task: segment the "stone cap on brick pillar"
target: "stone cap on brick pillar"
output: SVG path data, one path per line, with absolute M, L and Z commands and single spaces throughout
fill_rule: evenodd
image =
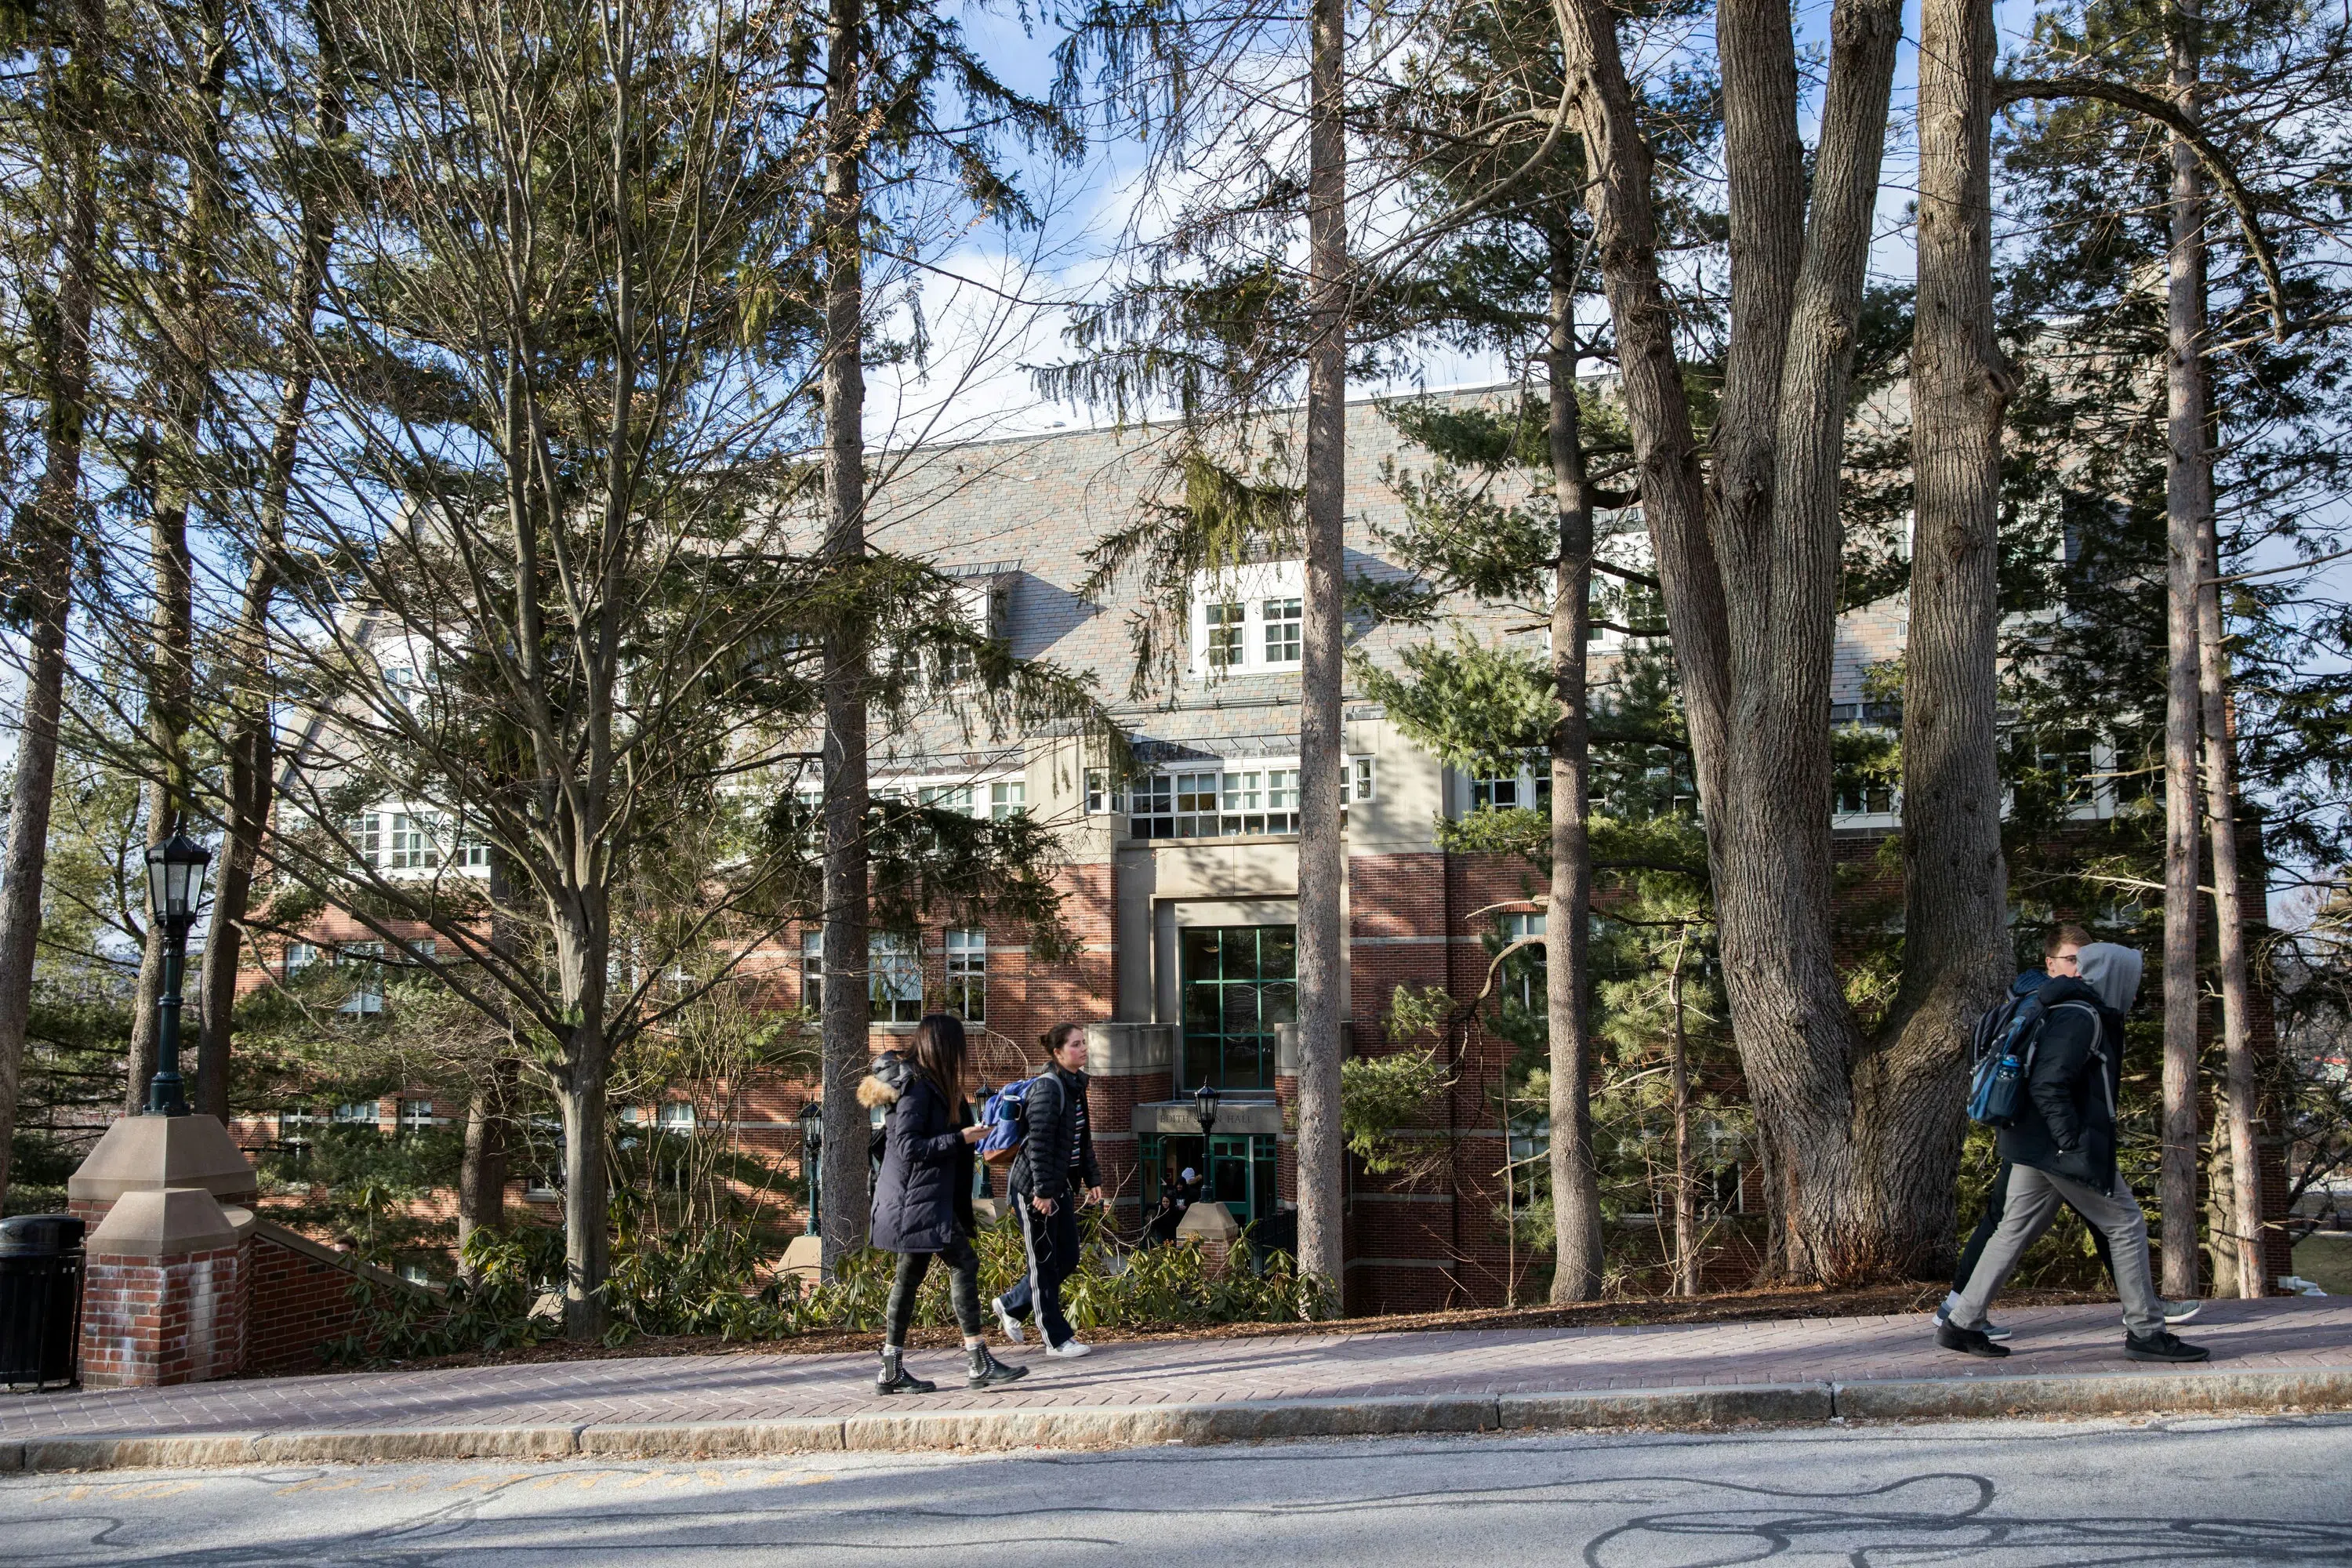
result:
M 1224 1203 L 1216 1201 L 1202 1201 L 1190 1205 L 1175 1233 L 1179 1241 L 1194 1241 L 1229 1246 L 1240 1237 L 1241 1228 Z
M 110 1204 L 130 1192 L 184 1187 L 201 1189 L 220 1199 L 257 1195 L 257 1179 L 252 1166 L 218 1120 L 206 1114 L 184 1116 L 126 1116 L 114 1121 L 68 1184 L 68 1200 L 75 1203 Z
M 242 1215 L 247 1226 L 253 1222 L 249 1212 L 225 1210 L 210 1192 L 199 1187 L 173 1187 L 154 1190 L 123 1192 L 87 1242 L 85 1250 L 92 1257 L 166 1258 L 228 1248 L 240 1241 L 242 1229 L 232 1215 Z

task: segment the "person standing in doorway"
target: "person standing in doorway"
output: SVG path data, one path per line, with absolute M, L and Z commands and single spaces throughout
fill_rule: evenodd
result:
M 1010 1198 L 1021 1217 L 1030 1266 L 1026 1275 L 992 1303 L 1004 1334 L 1016 1344 L 1024 1340 L 1023 1322 L 1034 1314 L 1049 1355 L 1070 1359 L 1089 1354 L 1091 1348 L 1076 1339 L 1061 1308 L 1060 1287 L 1078 1265 L 1080 1249 L 1076 1211 L 1081 1200 L 1099 1204 L 1104 1196 L 1088 1121 L 1086 1037 L 1082 1026 L 1064 1023 L 1041 1036 L 1048 1064 L 1028 1089 L 1023 1102 L 1026 1130 L 1009 1177 Z
M 903 1356 L 920 1288 L 934 1257 L 950 1268 L 950 1297 L 962 1333 L 968 1363 L 967 1387 L 982 1388 L 1024 1377 L 1028 1369 L 998 1363 L 985 1345 L 978 1288 L 977 1226 L 972 1204 L 974 1146 L 985 1133 L 970 1113 L 969 1098 L 977 1085 L 976 1068 L 960 1019 L 943 1013 L 921 1018 L 906 1058 L 891 1052 L 878 1058 L 859 1089 L 859 1100 L 869 1108 L 887 1106 L 882 1168 L 872 1205 L 871 1237 L 874 1246 L 898 1255 L 886 1311 L 886 1331 L 876 1390 L 884 1394 L 930 1393 L 936 1385 L 907 1372 Z
M 2015 1121 L 1999 1132 L 2000 1152 L 2012 1165 L 2004 1214 L 1937 1337 L 1940 1346 L 1974 1356 L 2005 1357 L 2009 1349 L 1987 1336 L 1987 1309 L 2028 1248 L 2048 1228 L 2062 1201 L 2074 1206 L 2105 1237 L 2126 1324 L 2126 1354 L 2135 1360 L 2179 1363 L 2205 1361 L 2210 1352 L 2170 1333 L 2151 1276 L 2145 1217 L 2116 1167 L 2116 1148 L 2124 1017 L 2137 992 L 2143 966 L 2140 953 L 2117 944 L 2095 942 L 2079 948 L 2076 977 L 2049 980 L 2037 993 L 2049 1013 L 2040 1031 Z

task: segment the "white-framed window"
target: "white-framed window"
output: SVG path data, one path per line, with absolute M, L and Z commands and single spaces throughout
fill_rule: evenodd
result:
M 1301 661 L 1303 643 L 1303 600 L 1300 596 L 1262 599 L 1259 605 L 1265 664 L 1271 666 L 1297 664 Z
M 824 965 L 824 933 L 821 927 L 804 931 L 802 946 L 801 967 L 802 1007 L 811 1014 L 821 1014 Z
M 989 816 L 991 820 L 1003 821 L 1015 816 L 1025 815 L 1025 781 L 1015 780 L 990 784 Z
M 398 1270 L 399 1277 L 409 1283 L 420 1286 L 431 1286 L 434 1281 L 429 1270 L 421 1263 L 408 1262 L 400 1265 Z
M 1520 949 L 1506 959 L 1496 981 L 1503 998 L 1529 1012 L 1541 1012 L 1548 1005 L 1545 949 L 1539 945 Z M 1540 944 L 1547 932 L 1547 915 L 1539 911 L 1510 911 L 1500 917 L 1501 934 L 1507 943 L 1530 940 Z
M 352 819 L 346 826 L 346 835 L 353 849 L 355 868 L 374 869 L 382 867 L 383 815 L 380 813 L 363 813 Z
M 1250 768 L 1231 769 L 1223 773 L 1219 833 L 1226 835 L 1285 834 L 1297 832 L 1298 769 L 1295 768 Z
M 403 1097 L 397 1102 L 396 1124 L 403 1131 L 415 1131 L 436 1125 L 434 1103 L 430 1099 Z
M 1548 758 L 1535 762 L 1523 763 L 1515 770 L 1474 773 L 1470 779 L 1470 807 L 1474 812 L 1482 809 L 1549 808 L 1551 794 L 1551 778 Z
M 902 933 L 878 932 L 869 938 L 869 1017 L 873 1022 L 907 1024 L 919 1023 L 922 1014 L 923 999 L 920 961 L 915 943 Z
M 438 868 L 441 857 L 439 816 L 432 812 L 392 813 L 386 867 L 392 869 L 426 869 Z
M 1214 769 L 1157 775 L 1138 781 L 1134 789 L 1130 824 L 1131 837 L 1141 838 L 1213 837 L 1218 833 L 1219 774 Z
M 373 940 L 341 943 L 336 952 L 336 967 L 352 970 L 356 984 L 337 1011 L 347 1014 L 370 1016 L 381 1013 L 384 1006 L 383 980 L 383 942 Z
M 987 943 L 983 929 L 950 929 L 944 933 L 946 995 L 945 1009 L 973 1024 L 985 1023 L 987 987 Z
M 1368 755 L 1352 758 L 1349 763 L 1343 799 L 1354 802 L 1368 802 L 1375 799 L 1376 779 L 1376 758 Z
M 349 1125 L 363 1124 L 375 1127 L 380 1121 L 379 1103 L 373 1100 L 340 1103 L 335 1109 L 332 1119 L 337 1124 Z
M 1286 759 L 1275 763 L 1231 762 L 1213 770 L 1197 767 L 1137 778 L 1127 795 L 1129 837 L 1137 838 L 1183 838 L 1230 836 L 1292 835 L 1299 832 L 1301 774 L 1297 763 Z M 1342 763 L 1339 795 L 1343 809 L 1351 799 L 1370 799 L 1374 776 L 1368 757 Z M 1111 795 L 1090 784 L 1089 804 L 1112 799 Z
M 920 806 L 952 812 L 969 816 L 974 815 L 975 790 L 972 784 L 919 785 L 916 800 Z
M 307 942 L 295 941 L 286 943 L 283 958 L 283 973 L 289 980 L 316 963 L 321 955 L 317 944 Z
M 691 1102 L 680 1100 L 664 1101 L 656 1108 L 656 1123 L 657 1130 L 667 1133 L 684 1135 L 693 1133 L 697 1124 L 695 1109 Z
M 1243 668 L 1246 663 L 1246 605 L 1237 602 L 1219 602 L 1207 605 L 1204 609 L 1205 637 L 1205 658 L 1209 669 L 1217 670 Z
M 1111 769 L 1087 769 L 1086 778 L 1085 810 L 1088 816 L 1104 814 L 1123 815 L 1128 811 L 1129 795 L 1125 785 L 1115 781 Z
M 1192 670 L 1196 677 L 1215 678 L 1230 673 L 1293 672 L 1298 668 L 1303 649 L 1304 563 L 1298 560 L 1245 563 L 1218 572 L 1197 572 L 1192 582 Z

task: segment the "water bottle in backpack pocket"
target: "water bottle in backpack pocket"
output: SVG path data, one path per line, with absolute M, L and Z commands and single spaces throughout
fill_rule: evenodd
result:
M 1015 1080 L 987 1098 L 982 1112 L 982 1122 L 988 1130 L 976 1148 L 981 1158 L 988 1166 L 1000 1167 L 1011 1164 L 1019 1152 L 1026 1134 L 1026 1095 L 1037 1081 L 1035 1078 Z
M 2008 1128 L 2015 1123 L 2038 1037 L 2048 1014 L 2035 994 L 2012 995 L 1979 1017 L 1972 1035 L 1973 1065 L 1967 1110 L 1972 1121 L 1996 1128 Z

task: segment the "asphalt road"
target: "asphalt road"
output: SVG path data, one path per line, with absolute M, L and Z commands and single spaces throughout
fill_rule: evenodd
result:
M 1444 1568 L 1489 1563 L 1868 1565 L 2352 1563 L 2352 1416 L 1903 1426 L 1709 1436 L 1625 1435 L 1366 1441 L 1078 1455 L 857 1456 L 707 1463 L 440 1464 L 0 1478 L 0 1562 L 12 1565 L 367 1563 L 413 1568 L 582 1568 L 588 1564 L 1055 1564 L 1083 1563 Z

